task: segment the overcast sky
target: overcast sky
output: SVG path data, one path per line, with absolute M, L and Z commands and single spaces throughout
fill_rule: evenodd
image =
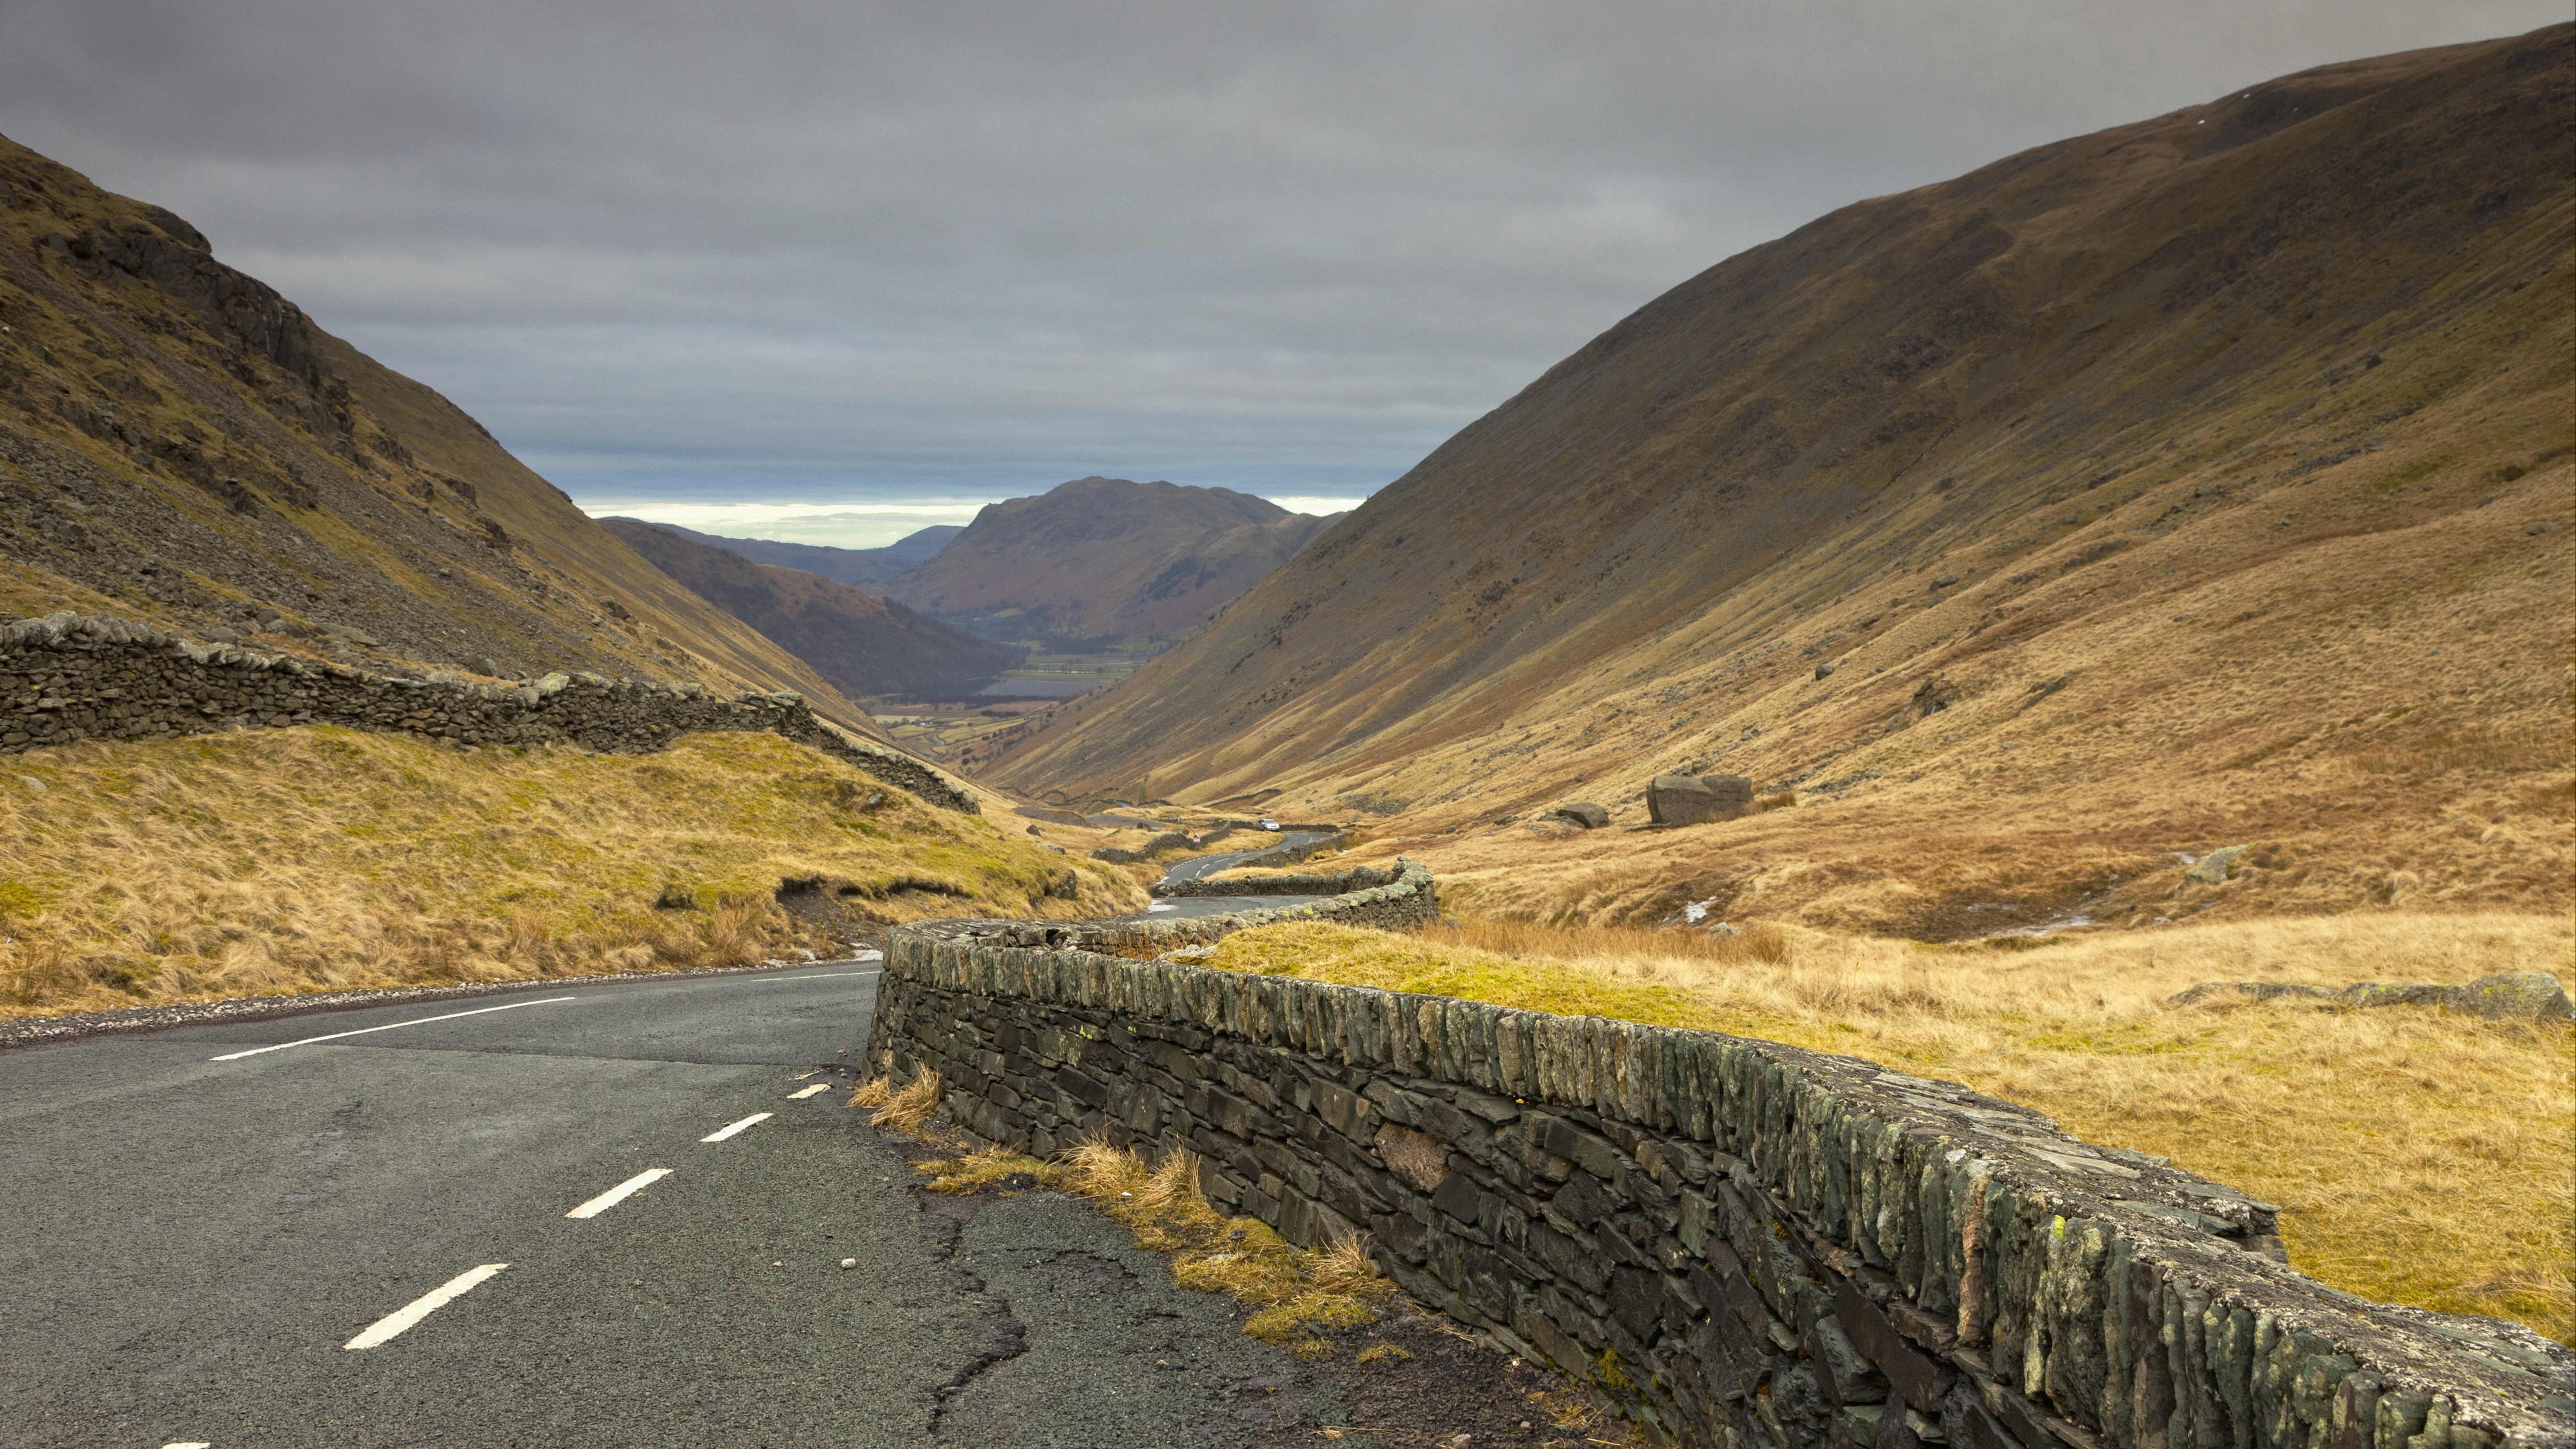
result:
M 2193 104 L 2274 75 L 2338 59 L 2519 32 L 2566 18 L 2566 0 L 1882 0 L 1878 3 L 1035 3 L 700 0 L 9 0 L 0 9 L 0 132 L 200 225 L 219 251 L 382 360 L 441 389 L 577 498 L 728 502 L 998 498 L 1093 472 L 1321 499 L 1365 494 L 1626 313 L 1708 265 L 1849 201 L 1939 180 L 2021 148 Z

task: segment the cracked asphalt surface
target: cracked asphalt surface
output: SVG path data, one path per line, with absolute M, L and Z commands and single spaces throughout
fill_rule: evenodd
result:
M 86 1039 L 0 1052 L 0 1201 L 10 1205 L 0 1281 L 0 1439 L 13 1446 L 774 1445 L 1239 1446 L 1292 1421 L 1333 1423 L 1340 1393 L 1279 1350 L 1241 1335 L 1225 1300 L 1173 1287 L 1167 1265 L 1079 1204 L 1047 1193 L 955 1204 L 918 1191 L 903 1158 L 840 1105 L 849 1078 L 806 1073 L 854 1060 L 866 1038 L 875 967 L 830 961 L 768 974 L 606 983 Z M 458 1275 L 489 1264 L 508 1264 L 373 1349 L 342 1345 Z M 586 1220 L 565 1213 L 651 1167 L 670 1173 Z M 215 1056 L 401 1022 L 416 1024 L 217 1062 Z M 775 1114 L 718 1143 L 700 1137 L 760 1111 Z

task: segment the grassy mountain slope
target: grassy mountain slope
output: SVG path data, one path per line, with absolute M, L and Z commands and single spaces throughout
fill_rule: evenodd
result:
M 888 923 L 957 914 L 1080 917 L 1142 908 L 1144 892 L 1120 871 L 1056 853 L 997 819 L 931 808 L 835 758 L 768 734 L 702 733 L 647 756 L 595 755 L 570 747 L 461 749 L 410 737 L 311 727 L 172 740 L 82 744 L 15 757 L 0 781 L 0 1019 L 206 998 L 743 964 L 801 945 L 824 949 Z
M 1324 522 L 1230 490 L 1092 477 L 1062 484 L 1045 494 L 990 505 L 940 553 L 887 586 L 888 597 L 1023 637 L 1067 640 L 1181 636 L 1274 570 L 1313 537 Z
M 259 635 L 261 644 L 398 667 L 404 663 L 523 675 L 558 668 L 803 692 L 842 723 L 867 730 L 866 718 L 803 663 L 656 570 L 590 521 L 445 398 L 334 339 L 271 288 L 215 261 L 202 234 L 169 212 L 102 191 L 77 174 L 0 138 L 0 424 L 0 611 L 108 610 L 193 634 Z
M 857 549 L 757 539 L 742 539 L 701 533 L 669 524 L 655 524 L 694 542 L 727 550 L 755 563 L 803 570 L 845 584 L 882 594 L 885 584 L 936 555 L 964 529 L 960 525 L 940 525 L 921 529 L 885 547 Z
M 2571 901 L 2571 418 L 2576 49 L 2563 25 L 2518 38 L 2323 67 L 2148 121 L 2022 153 L 1950 182 L 1852 206 L 1716 266 L 1640 310 L 1436 451 L 1182 645 L 1013 748 L 988 773 L 1026 788 L 1213 801 L 1260 791 L 1274 814 L 1372 811 L 1472 897 L 1511 913 L 1647 920 L 1684 904 L 1935 936 L 1966 935 L 2080 905 L 2108 920 L 2196 909 L 2504 902 L 2563 910 Z M 1503 822 L 1567 797 L 1603 800 L 1631 824 L 1653 773 L 1733 771 L 1800 794 L 1797 808 L 1687 831 L 1556 836 Z M 2260 840 L 2269 848 L 2224 887 L 2184 889 L 2173 853 Z
M 1024 651 L 971 636 L 888 600 L 803 570 L 757 563 L 726 549 L 699 542 L 663 525 L 611 517 L 601 525 L 664 572 L 803 660 L 851 697 L 895 693 L 986 676 L 1020 663 Z

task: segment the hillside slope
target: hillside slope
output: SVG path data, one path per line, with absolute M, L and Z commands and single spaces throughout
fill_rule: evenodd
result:
M 959 525 L 939 525 L 921 529 L 885 546 L 868 550 L 768 540 L 737 538 L 707 534 L 665 523 L 655 525 L 697 543 L 723 549 L 755 563 L 798 569 L 879 594 L 890 581 L 935 556 L 964 529 Z
M 168 211 L 114 195 L 27 149 L 0 138 L 0 498 L 0 611 L 112 611 L 201 637 L 258 636 L 263 646 L 362 659 L 374 667 L 435 666 L 523 676 L 557 668 L 805 693 L 843 725 L 869 730 L 865 717 L 803 663 L 658 571 L 594 524 L 439 393 L 382 367 L 322 329 L 271 288 L 214 260 L 204 236 Z
M 887 585 L 887 596 L 1019 638 L 1073 640 L 1180 636 L 1266 576 L 1313 538 L 1325 522 L 1231 490 L 1091 477 L 1062 484 L 1043 495 L 990 505 L 938 555 Z
M 2508 901 L 2563 910 L 2570 901 L 2571 390 L 2576 54 L 2563 25 L 2524 37 L 2328 66 L 2152 120 L 2025 152 L 1953 181 L 1852 206 L 1715 266 L 1638 311 L 1433 453 L 1176 650 L 1056 717 L 987 772 L 1023 788 L 1210 801 L 1254 793 L 1275 814 L 1368 811 L 1499 909 L 1629 919 L 1703 906 L 1951 937 L 2085 903 L 2123 919 L 2206 905 Z M 1550 837 L 1502 821 L 1570 797 L 1603 800 L 1633 823 L 1644 781 L 1666 770 L 1742 772 L 1801 806 L 1697 830 Z M 2180 853 L 2267 838 L 2277 847 L 2226 886 L 2176 906 Z
M 701 543 L 668 526 L 609 517 L 601 525 L 658 568 L 802 659 L 838 688 L 853 697 L 897 693 L 987 676 L 1020 663 L 1022 651 L 969 635 L 856 588 L 799 569 L 755 563 L 727 549 Z

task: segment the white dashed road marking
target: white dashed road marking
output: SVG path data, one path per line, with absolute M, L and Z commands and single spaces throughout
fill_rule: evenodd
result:
M 349 1350 L 371 1349 L 389 1341 L 416 1325 L 431 1313 L 507 1268 L 508 1264 L 483 1264 L 458 1276 L 377 1322 L 343 1346 Z
M 714 1143 L 726 1140 L 773 1115 L 768 1112 L 761 1112 L 724 1126 L 700 1139 L 700 1143 Z
M 185 1442 L 176 1442 L 163 1446 L 162 1449 L 212 1449 L 211 1444 L 205 1441 L 187 1441 Z
M 629 1196 L 663 1177 L 670 1175 L 671 1169 L 653 1168 L 640 1173 L 582 1204 L 565 1214 L 569 1219 L 587 1219 L 595 1216 Z
M 567 996 L 514 1003 L 354 1030 L 250 1049 L 217 1056 L 209 1059 L 218 1062 L 232 1061 L 282 1049 L 405 1027 L 456 1019 L 467 1016 L 516 1009 L 521 1007 L 570 1001 L 576 998 Z
M 788 1100 L 799 1100 L 813 1096 L 829 1090 L 832 1083 L 818 1083 L 789 1094 Z

